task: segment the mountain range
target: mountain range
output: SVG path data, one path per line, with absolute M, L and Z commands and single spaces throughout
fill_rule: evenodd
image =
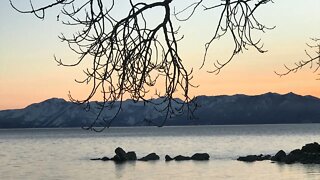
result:
M 243 124 L 270 124 L 303 123 L 320 123 L 320 99 L 312 96 L 303 96 L 292 93 L 285 94 L 269 93 L 251 96 L 238 94 L 229 96 L 228 95 L 212 96 L 198 96 L 196 100 L 198 107 L 194 113 L 195 119 L 188 119 L 186 114 L 175 116 L 167 120 L 165 124 L 169 126 L 198 125 L 220 125 Z M 0 128 L 46 128 L 69 127 L 81 127 L 90 124 L 96 117 L 97 108 L 94 105 L 90 111 L 85 111 L 83 106 L 57 98 L 53 98 L 39 103 L 32 104 L 23 109 L 7 110 L 0 111 Z M 163 113 L 156 111 L 154 107 L 150 106 L 142 102 L 134 102 L 130 100 L 125 100 L 122 105 L 122 109 L 117 117 L 117 119 L 113 121 L 112 126 L 145 126 L 161 123 L 165 117 Z M 116 109 L 109 109 L 104 111 L 104 115 L 114 112 Z

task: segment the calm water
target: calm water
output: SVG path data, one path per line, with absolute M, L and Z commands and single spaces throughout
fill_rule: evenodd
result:
M 190 127 L 139 128 L 111 128 L 102 133 L 96 133 L 79 129 L 34 129 L 0 130 L 0 179 L 56 179 L 174 179 L 274 179 L 320 179 L 320 165 L 303 165 L 299 164 L 289 165 L 270 163 L 270 161 L 250 163 L 239 162 L 235 160 L 239 155 L 258 154 L 274 154 L 280 149 L 289 151 L 310 142 L 320 141 L 320 124 L 307 124 L 303 125 L 259 125 L 237 126 L 212 126 Z M 135 150 L 139 158 L 151 152 L 155 152 L 160 155 L 161 160 L 154 162 L 132 162 L 121 164 L 116 164 L 112 162 L 90 161 L 90 158 L 106 156 L 113 157 L 114 149 L 119 146 L 127 150 Z M 165 162 L 163 157 L 167 154 L 174 156 L 179 154 L 186 155 L 191 155 L 197 152 L 208 152 L 212 160 L 205 162 L 188 161 L 180 162 Z

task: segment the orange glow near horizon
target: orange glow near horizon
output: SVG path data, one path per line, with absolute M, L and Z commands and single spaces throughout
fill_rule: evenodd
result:
M 283 63 L 289 66 L 302 59 L 307 58 L 304 51 L 308 47 L 304 44 L 308 42 L 310 37 L 320 37 L 320 18 L 318 18 L 320 1 L 307 0 L 294 2 L 287 0 L 281 0 L 264 7 L 258 12 L 262 23 L 276 28 L 258 36 L 262 38 L 267 53 L 261 54 L 252 48 L 236 57 L 217 75 L 207 73 L 218 59 L 223 61 L 229 54 L 231 44 L 226 40 L 217 42 L 209 52 L 208 58 L 203 69 L 199 70 L 202 60 L 204 49 L 204 44 L 211 36 L 212 25 L 200 17 L 196 17 L 190 20 L 190 24 L 182 25 L 181 32 L 186 36 L 180 43 L 180 52 L 185 66 L 189 69 L 194 68 L 194 78 L 191 83 L 200 87 L 190 89 L 190 96 L 207 95 L 207 96 L 240 94 L 255 95 L 271 92 L 282 94 L 292 92 L 302 95 L 309 95 L 320 97 L 320 82 L 316 80 L 320 76 L 306 67 L 300 71 L 280 78 L 273 71 L 284 71 Z M 43 21 L 37 19 L 31 15 L 20 14 L 11 8 L 8 1 L 0 1 L 0 17 L 5 17 L 0 28 L 0 110 L 23 108 L 30 104 L 38 102 L 55 97 L 67 99 L 69 90 L 75 98 L 85 98 L 90 90 L 90 86 L 79 85 L 73 80 L 77 78 L 81 79 L 84 67 L 90 67 L 90 63 L 74 68 L 58 67 L 54 61 L 53 54 L 68 61 L 76 58 L 70 51 L 66 44 L 61 43 L 57 37 L 61 32 L 68 31 L 60 22 L 56 22 L 56 17 L 49 13 L 48 18 Z M 194 29 L 194 25 L 208 27 L 208 29 Z M 157 89 L 162 89 L 160 84 Z M 98 94 L 96 100 L 100 100 Z

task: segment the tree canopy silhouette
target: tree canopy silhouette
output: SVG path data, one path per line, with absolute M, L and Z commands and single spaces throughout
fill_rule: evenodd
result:
M 77 26 L 82 28 L 69 38 L 62 34 L 59 38 L 68 44 L 71 50 L 80 57 L 71 64 L 66 64 L 61 59 L 54 57 L 58 64 L 64 66 L 76 66 L 85 61 L 91 61 L 93 65 L 84 71 L 86 78 L 76 82 L 90 84 L 92 88 L 88 96 L 82 100 L 74 99 L 70 94 L 70 98 L 74 103 L 87 104 L 97 94 L 101 92 L 103 102 L 99 104 L 100 108 L 97 118 L 86 128 L 98 131 L 95 126 L 109 127 L 121 110 L 123 101 L 127 95 L 136 102 L 141 101 L 155 105 L 158 111 L 165 113 L 165 120 L 158 126 L 162 126 L 166 119 L 175 114 L 187 111 L 190 117 L 194 116 L 193 111 L 196 106 L 193 98 L 189 96 L 189 87 L 196 87 L 191 84 L 192 70 L 188 71 L 185 67 L 179 52 L 179 43 L 183 36 L 179 32 L 179 28 L 172 20 L 187 21 L 196 13 L 203 11 L 219 11 L 219 16 L 217 24 L 212 36 L 205 45 L 202 67 L 204 66 L 209 49 L 213 42 L 224 36 L 230 36 L 233 40 L 233 51 L 229 58 L 223 61 L 215 61 L 214 68 L 211 72 L 218 74 L 233 58 L 233 57 L 249 47 L 253 47 L 261 53 L 265 52 L 259 38 L 252 37 L 256 31 L 263 32 L 269 28 L 260 23 L 256 16 L 256 11 L 263 5 L 272 0 L 218 0 L 214 1 L 196 0 L 192 4 L 187 4 L 183 7 L 174 7 L 171 0 L 165 0 L 161 1 L 155 0 L 151 2 L 126 0 L 130 7 L 128 11 L 123 11 L 121 19 L 112 15 L 115 5 L 120 1 L 110 0 L 56 0 L 47 4 L 31 1 L 29 9 L 20 9 L 15 6 L 14 0 L 9 0 L 13 8 L 21 13 L 33 13 L 37 18 L 44 19 L 46 15 L 46 11 L 52 8 L 59 8 L 58 21 L 64 16 L 62 23 L 68 26 Z M 156 102 L 147 98 L 151 88 L 155 86 L 158 81 L 162 81 L 164 85 L 164 90 L 155 92 L 162 102 Z M 145 17 L 146 13 L 155 9 L 160 9 L 163 13 L 158 15 L 161 20 L 154 25 Z M 118 101 L 117 110 L 113 115 L 106 118 L 100 116 L 105 108 L 113 108 Z M 176 98 L 178 92 L 178 97 L 183 97 L 181 101 Z

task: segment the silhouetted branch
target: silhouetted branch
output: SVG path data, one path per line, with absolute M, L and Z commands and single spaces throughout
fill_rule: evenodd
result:
M 295 73 L 299 70 L 308 65 L 310 65 L 310 69 L 313 69 L 313 72 L 317 72 L 320 67 L 320 39 L 315 38 L 311 38 L 314 44 L 312 45 L 311 45 L 307 43 L 306 45 L 311 49 L 315 49 L 315 50 L 312 55 L 311 53 L 306 50 L 305 49 L 305 53 L 308 58 L 307 60 L 302 60 L 295 63 L 293 67 L 289 67 L 286 65 L 284 65 L 285 69 L 285 71 L 280 73 L 275 71 L 276 74 L 281 77 L 287 75 L 291 73 Z
M 247 50 L 249 46 L 253 47 L 261 53 L 267 52 L 263 48 L 263 44 L 260 44 L 261 39 L 255 40 L 252 38 L 253 31 L 258 31 L 265 32 L 265 30 L 269 30 L 275 27 L 267 27 L 260 23 L 255 16 L 255 12 L 258 7 L 269 2 L 273 2 L 270 0 L 261 0 L 256 2 L 252 0 L 223 0 L 219 5 L 208 6 L 204 5 L 205 0 L 201 0 L 191 4 L 185 8 L 178 12 L 174 11 L 174 14 L 177 20 L 181 21 L 185 21 L 190 19 L 197 9 L 202 5 L 204 11 L 213 10 L 218 10 L 218 8 L 222 8 L 220 15 L 219 21 L 213 36 L 205 45 L 205 50 L 204 55 L 203 62 L 200 69 L 204 66 L 210 46 L 214 41 L 219 39 L 227 34 L 231 35 L 234 42 L 233 52 L 229 58 L 225 62 L 216 61 L 214 64 L 214 69 L 207 72 L 219 74 L 223 67 L 233 60 L 234 56 L 238 54 L 244 50 Z M 192 11 L 185 17 L 180 17 L 178 16 L 188 11 Z
M 225 2 L 215 6 L 209 7 L 205 7 L 205 10 L 210 10 L 215 9 L 219 7 L 223 8 L 222 12 L 220 16 L 219 22 L 214 34 L 211 40 L 205 44 L 205 51 L 203 61 L 202 68 L 206 60 L 207 54 L 210 47 L 212 43 L 228 33 L 231 34 L 234 44 L 233 52 L 229 58 L 223 62 L 217 61 L 214 64 L 214 69 L 207 72 L 218 74 L 221 70 L 226 65 L 238 54 L 244 50 L 248 50 L 249 45 L 253 47 L 261 53 L 267 52 L 263 48 L 263 44 L 260 43 L 261 39 L 255 40 L 252 38 L 253 31 L 259 31 L 264 32 L 268 29 L 269 30 L 275 28 L 273 27 L 270 28 L 265 26 L 258 21 L 255 16 L 255 12 L 258 7 L 272 0 L 262 0 L 252 5 L 250 0 L 225 0 Z
M 178 50 L 178 43 L 184 36 L 178 37 L 179 28 L 175 28 L 172 19 L 172 13 L 177 20 L 182 21 L 189 20 L 200 6 L 206 11 L 222 8 L 218 24 L 211 40 L 206 44 L 202 67 L 205 62 L 208 51 L 213 41 L 228 33 L 232 36 L 235 46 L 232 56 L 225 62 L 217 62 L 212 72 L 219 73 L 224 66 L 231 61 L 234 56 L 249 46 L 253 46 L 260 52 L 265 52 L 260 44 L 260 40 L 254 41 L 252 37 L 252 30 L 264 32 L 265 29 L 270 29 L 259 23 L 254 15 L 257 8 L 271 0 L 223 0 L 221 4 L 207 7 L 203 4 L 205 0 L 200 0 L 185 7 L 181 10 L 172 12 L 171 7 L 172 0 L 155 1 L 151 3 L 128 1 L 130 6 L 129 10 L 123 18 L 117 19 L 112 16 L 115 4 L 115 0 L 87 0 L 83 1 L 69 0 L 57 0 L 39 8 L 30 0 L 30 10 L 20 10 L 9 0 L 13 8 L 22 13 L 32 13 L 40 19 L 44 19 L 46 10 L 54 7 L 61 6 L 61 12 L 67 20 L 61 22 L 66 25 L 81 27 L 81 30 L 68 37 L 62 34 L 58 38 L 67 43 L 72 51 L 78 55 L 78 59 L 70 64 L 64 63 L 61 59 L 55 58 L 58 65 L 74 67 L 86 61 L 91 61 L 92 66 L 84 71 L 85 79 L 75 81 L 79 83 L 91 84 L 92 88 L 88 96 L 82 100 L 75 99 L 70 95 L 70 101 L 81 104 L 87 104 L 87 109 L 90 109 L 89 101 L 101 91 L 103 101 L 94 106 L 98 107 L 97 118 L 86 128 L 98 131 L 110 126 L 122 109 L 122 102 L 127 95 L 135 102 L 141 101 L 154 105 L 156 110 L 165 114 L 164 122 L 157 126 L 162 126 L 169 117 L 180 114 L 184 111 L 188 111 L 188 116 L 193 117 L 195 105 L 193 99 L 189 97 L 189 87 L 196 87 L 190 84 L 192 77 L 192 69 L 189 73 L 184 66 Z M 164 13 L 158 15 L 162 19 L 156 26 L 150 26 L 145 18 L 147 10 L 156 9 L 162 9 Z M 152 88 L 162 79 L 165 85 L 163 93 L 156 92 L 160 102 L 155 102 L 146 98 Z M 103 109 L 116 109 L 113 114 L 105 117 Z M 179 92 L 183 100 L 178 100 L 173 97 Z M 187 16 L 181 17 L 186 11 L 190 12 Z M 96 130 L 96 125 L 104 127 Z M 58 14 L 57 20 L 62 19 Z

